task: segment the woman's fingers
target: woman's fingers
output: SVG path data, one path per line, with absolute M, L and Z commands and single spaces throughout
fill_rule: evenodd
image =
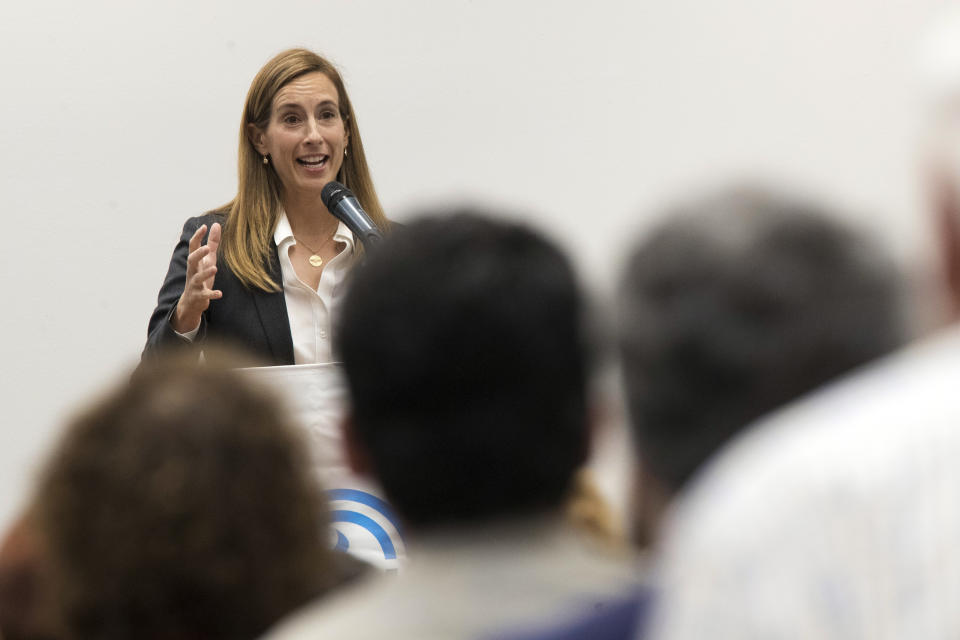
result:
M 189 252 L 192 253 L 196 250 L 201 246 L 202 239 L 207 229 L 205 224 L 199 227 L 194 233 L 191 237 L 189 244 Z
M 211 282 L 217 271 L 216 265 L 212 265 L 204 268 L 194 275 L 192 279 L 194 286 L 198 286 L 202 288 L 209 288 L 206 281 L 210 280 Z
M 189 254 L 187 259 L 188 271 L 191 269 L 196 270 L 201 260 L 210 253 L 210 248 L 205 245 L 194 250 Z
M 221 227 L 219 223 L 215 223 L 211 226 L 208 236 L 206 225 L 201 225 L 191 237 L 189 244 L 189 252 L 187 260 L 187 270 L 185 288 L 180 304 L 186 312 L 200 314 L 207 308 L 210 300 L 222 298 L 222 291 L 212 289 L 217 271 L 216 260 L 216 255 L 221 235 Z M 204 234 L 207 235 L 207 243 L 202 245 Z
M 211 251 L 215 257 L 220 243 L 221 235 L 221 226 L 219 223 L 215 223 L 211 226 L 206 246 L 211 247 Z
M 218 290 L 207 289 L 206 288 L 195 291 L 193 298 L 195 301 L 195 305 L 201 312 L 206 310 L 209 300 L 218 299 L 222 297 L 222 292 Z

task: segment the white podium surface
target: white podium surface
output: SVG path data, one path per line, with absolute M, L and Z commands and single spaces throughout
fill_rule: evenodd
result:
M 330 498 L 331 545 L 385 570 L 398 570 L 407 556 L 398 518 L 384 499 L 381 491 L 370 479 L 353 473 L 348 466 L 343 446 L 342 423 L 347 401 L 345 381 L 339 364 L 315 364 L 252 368 L 241 370 L 254 380 L 275 390 L 287 404 L 296 421 L 305 432 L 317 477 Z

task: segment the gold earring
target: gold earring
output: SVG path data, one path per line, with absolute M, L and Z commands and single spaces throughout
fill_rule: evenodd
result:
M 344 157 L 347 157 L 348 155 L 348 150 L 345 146 L 344 151 Z
M 264 155 L 263 158 L 263 164 L 265 165 L 269 164 L 269 160 L 267 155 Z

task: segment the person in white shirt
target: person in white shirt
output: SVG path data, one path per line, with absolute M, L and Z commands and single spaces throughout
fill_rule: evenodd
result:
M 701 638 L 830 639 L 960 638 L 960 555 L 955 544 L 960 535 L 960 395 L 960 210 L 957 135 L 960 125 L 960 14 L 937 22 L 923 44 L 922 70 L 930 104 L 930 136 L 924 168 L 929 183 L 937 243 L 928 277 L 917 281 L 935 310 L 923 313 L 951 325 L 880 363 L 760 422 L 696 481 L 666 525 L 662 572 L 663 591 L 650 635 L 671 640 Z
M 956 542 L 960 534 L 960 395 L 960 331 L 955 327 L 760 422 L 695 481 L 664 527 L 659 597 L 648 637 L 664 639 L 728 638 L 874 640 L 909 638 L 943 639 L 960 637 L 960 555 Z
M 368 168 L 356 116 L 339 73 L 327 60 L 306 49 L 284 51 L 268 62 L 254 78 L 247 96 L 239 136 L 239 186 L 237 196 L 222 208 L 186 221 L 151 317 L 143 362 L 176 348 L 199 351 L 220 345 L 250 354 L 255 376 L 278 387 L 297 412 L 309 439 L 317 474 L 337 504 L 331 511 L 337 547 L 389 569 L 397 567 L 404 557 L 402 539 L 378 491 L 350 474 L 343 461 L 340 427 L 343 390 L 332 344 L 335 322 L 350 273 L 363 250 L 349 229 L 325 208 L 320 193 L 334 179 L 352 190 L 371 219 L 385 232 L 390 226 L 379 203 Z
M 324 185 L 336 179 L 352 190 L 373 221 L 384 230 L 390 228 L 376 194 L 365 157 L 357 120 L 341 77 L 331 63 L 309 50 L 293 49 L 278 54 L 259 71 L 248 92 L 240 130 L 238 194 L 230 203 L 205 215 L 188 219 L 175 249 L 150 322 L 143 358 L 168 348 L 217 342 L 246 350 L 265 364 L 305 364 L 333 362 L 332 331 L 346 276 L 361 250 L 349 229 L 328 212 L 320 198 Z

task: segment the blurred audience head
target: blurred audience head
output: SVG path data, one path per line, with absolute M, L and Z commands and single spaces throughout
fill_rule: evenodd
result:
M 46 568 L 43 553 L 36 529 L 29 514 L 24 514 L 11 525 L 0 542 L 0 640 L 37 640 L 56 638 L 56 627 L 52 625 L 45 609 Z
M 330 552 L 321 490 L 310 470 L 305 447 L 275 397 L 231 371 L 162 362 L 140 369 L 130 382 L 115 390 L 72 422 L 43 471 L 32 510 L 50 567 L 52 606 L 68 638 L 255 638 L 287 612 L 318 595 L 336 579 L 335 561 Z
M 922 287 L 932 286 L 938 295 L 929 297 L 934 307 L 933 325 L 940 324 L 941 319 L 948 322 L 960 319 L 960 10 L 947 6 L 936 12 L 930 25 L 923 33 L 918 50 L 918 83 L 920 103 L 924 109 L 923 130 L 923 184 L 932 209 L 936 252 L 929 252 L 937 262 L 932 266 L 937 276 L 932 282 L 920 281 Z M 935 317 L 945 310 L 944 318 Z M 928 302 L 922 296 L 919 301 Z M 921 316 L 922 321 L 930 320 Z
M 954 189 L 960 186 L 960 152 L 957 148 L 960 137 L 960 11 L 957 6 L 944 6 L 920 35 L 917 50 L 915 86 L 923 120 L 920 132 L 926 136 L 920 140 L 928 145 L 923 149 L 929 154 L 926 159 L 933 162 L 935 168 L 943 174 L 938 177 L 946 179 Z
M 667 496 L 680 489 L 721 445 L 752 421 L 845 372 L 887 352 L 899 344 L 903 336 L 898 279 L 886 256 L 860 235 L 832 220 L 828 211 L 805 201 L 760 190 L 727 190 L 676 208 L 665 224 L 643 239 L 630 256 L 621 284 L 620 341 L 628 408 L 643 469 Z
M 495 221 L 479 210 L 455 210 L 442 217 L 424 217 L 395 232 L 355 273 L 340 319 L 339 346 L 352 399 L 351 442 L 364 460 L 354 466 L 365 467 L 379 479 L 388 498 L 412 527 L 421 528 L 560 509 L 576 468 L 584 461 L 587 447 L 586 358 L 581 325 L 581 300 L 570 263 L 555 246 L 524 225 Z

